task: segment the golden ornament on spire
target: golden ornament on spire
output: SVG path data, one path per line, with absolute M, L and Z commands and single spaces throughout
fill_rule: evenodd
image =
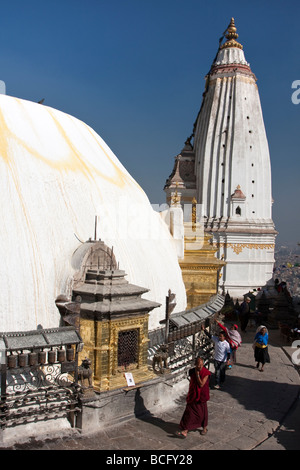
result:
M 220 46 L 220 50 L 221 49 L 232 47 L 236 47 L 242 49 L 243 49 L 243 46 L 239 43 L 237 41 L 238 35 L 236 31 L 237 31 L 235 24 L 234 18 L 231 18 L 230 24 L 229 25 L 224 34 L 227 40 L 224 44 Z
M 171 205 L 177 205 L 179 204 L 181 200 L 181 196 L 179 195 L 177 190 L 178 186 L 178 182 L 176 182 L 176 188 L 175 193 L 172 194 L 171 199 Z
M 195 231 L 196 231 L 197 217 L 197 201 L 195 197 L 193 197 L 192 204 L 192 230 Z

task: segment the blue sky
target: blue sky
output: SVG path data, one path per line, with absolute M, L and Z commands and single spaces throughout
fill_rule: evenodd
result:
M 243 45 L 246 58 L 257 77 L 271 157 L 274 205 L 273 216 L 279 234 L 277 243 L 297 243 L 300 239 L 299 201 L 300 197 L 300 105 L 292 104 L 292 83 L 300 78 L 300 0 L 258 0 L 246 1 L 158 0 L 16 0 L 9 2 L 0 0 L 1 80 L 5 81 L 7 94 L 34 101 L 45 98 L 45 104 L 73 115 L 89 124 L 106 142 L 131 174 L 144 189 L 153 204 L 165 203 L 163 186 L 172 169 L 174 156 L 179 153 L 191 131 L 201 104 L 205 75 L 209 70 L 218 48 L 218 41 L 233 15 L 239 34 L 239 40 Z

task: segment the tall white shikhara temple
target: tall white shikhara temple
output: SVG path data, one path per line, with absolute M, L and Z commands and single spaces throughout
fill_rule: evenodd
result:
M 269 151 L 257 85 L 257 80 L 245 58 L 242 45 L 237 41 L 238 36 L 233 18 L 225 34 L 226 42 L 221 41 L 217 55 L 206 78 L 202 104 L 194 126 L 193 134 L 186 142 L 184 148 L 175 160 L 175 167 L 165 186 L 168 202 L 175 193 L 181 198 L 182 205 L 196 200 L 200 207 L 200 220 L 206 232 L 212 235 L 212 242 L 218 249 L 218 257 L 226 261 L 219 284 L 234 297 L 240 297 L 250 290 L 263 286 L 272 278 L 273 272 L 275 239 L 276 235 L 272 214 L 271 172 Z

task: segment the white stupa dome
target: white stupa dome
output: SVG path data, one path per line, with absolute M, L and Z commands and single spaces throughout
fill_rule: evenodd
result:
M 120 268 L 126 271 L 129 282 L 151 289 L 144 297 L 162 304 L 150 314 L 149 328 L 154 329 L 165 315 L 165 298 L 170 288 L 176 294 L 177 302 L 176 312 L 186 308 L 185 290 L 175 248 L 167 227 L 157 212 L 153 210 L 146 195 L 98 134 L 86 124 L 71 116 L 49 107 L 0 94 L 0 175 L 1 197 L 0 265 L 1 301 L 0 305 L 1 331 L 14 331 L 35 329 L 39 325 L 46 328 L 59 326 L 60 316 L 54 300 L 60 295 L 69 295 L 76 266 L 72 266 L 72 257 L 80 245 L 80 240 L 85 241 L 94 236 L 94 219 L 98 216 L 97 234 L 107 246 L 112 247 Z

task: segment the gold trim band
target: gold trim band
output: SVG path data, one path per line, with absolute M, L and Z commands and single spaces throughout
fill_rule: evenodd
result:
M 233 250 L 237 255 L 241 253 L 244 248 L 253 249 L 273 249 L 275 248 L 275 244 L 264 244 L 244 243 L 233 243 L 220 242 L 216 243 L 213 243 L 213 246 L 218 249 L 222 247 L 230 248 L 234 249 Z

